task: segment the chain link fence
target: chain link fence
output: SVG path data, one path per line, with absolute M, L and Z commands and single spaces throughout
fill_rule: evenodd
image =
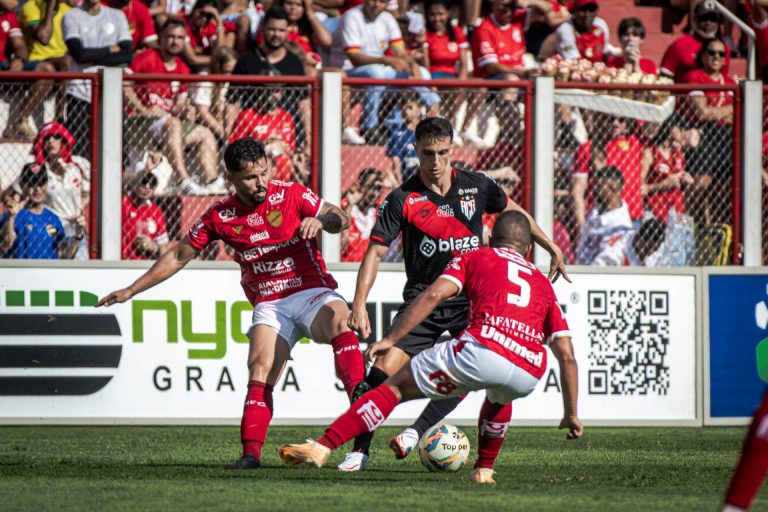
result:
M 274 179 L 299 182 L 316 188 L 317 180 L 313 179 L 311 134 L 313 125 L 312 91 L 309 85 L 276 83 L 245 83 L 229 77 L 193 77 L 184 82 L 164 81 L 135 75 L 125 82 L 125 111 L 123 145 L 124 163 L 124 188 L 122 249 L 123 259 L 149 259 L 157 257 L 183 238 L 197 218 L 230 190 L 224 176 L 223 154 L 227 144 L 241 138 L 252 137 L 265 143 L 267 154 L 275 170 Z M 224 244 L 218 242 L 208 247 L 200 257 L 204 259 L 231 259 Z
M 92 143 L 94 102 L 98 102 L 98 83 L 95 75 L 27 73 L 13 74 L 4 73 L 0 86 L 0 161 L 4 162 L 0 170 L 0 190 L 2 213 L 0 224 L 0 257 L 23 259 L 87 259 L 96 253 L 98 241 L 90 238 L 95 219 L 91 197 L 91 171 L 96 149 Z
M 507 192 L 509 196 L 520 204 L 530 208 L 530 147 L 528 143 L 531 107 L 530 84 L 505 82 L 505 88 L 496 88 L 501 84 L 479 81 L 461 82 L 446 80 L 425 83 L 412 81 L 416 85 L 409 87 L 391 85 L 393 81 L 376 82 L 371 80 L 346 79 L 343 96 L 342 177 L 342 206 L 350 215 L 351 227 L 346 237 L 342 239 L 341 261 L 358 262 L 362 260 L 376 216 L 376 209 L 388 193 L 418 172 L 418 160 L 414 147 L 414 127 L 425 117 L 440 116 L 450 120 L 454 128 L 452 159 L 454 168 L 472 172 L 483 171 L 492 176 Z M 401 255 L 396 241 L 386 256 L 385 261 L 401 261 Z M 485 215 L 484 230 L 490 233 L 495 216 Z
M 738 224 L 738 215 L 734 218 L 734 184 L 738 168 L 738 109 L 734 109 L 738 93 L 735 87 L 675 86 L 659 90 L 641 86 L 589 90 L 573 84 L 557 84 L 555 100 L 555 233 L 561 233 L 560 245 L 576 264 L 668 266 L 699 265 L 724 265 L 732 263 L 734 226 Z

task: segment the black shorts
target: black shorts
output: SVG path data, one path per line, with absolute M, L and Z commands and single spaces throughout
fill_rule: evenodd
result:
M 464 296 L 445 302 L 439 306 L 420 324 L 399 340 L 395 345 L 412 357 L 425 350 L 430 348 L 440 341 L 446 341 L 440 339 L 443 333 L 448 331 L 452 337 L 457 337 L 467 326 L 468 322 L 469 302 Z M 410 302 L 401 304 L 393 323 L 403 314 Z M 392 328 L 390 325 L 385 334 L 389 334 Z

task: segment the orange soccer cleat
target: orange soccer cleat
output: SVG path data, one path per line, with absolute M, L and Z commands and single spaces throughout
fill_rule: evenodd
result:
M 307 443 L 299 444 L 291 444 L 283 445 L 278 448 L 278 453 L 280 457 L 286 465 L 296 465 L 302 463 L 311 464 L 319 468 L 324 465 L 331 451 L 330 449 L 308 438 Z
M 471 478 L 473 482 L 481 484 L 494 484 L 496 483 L 493 477 L 494 473 L 493 469 L 485 468 L 474 468 L 471 474 Z

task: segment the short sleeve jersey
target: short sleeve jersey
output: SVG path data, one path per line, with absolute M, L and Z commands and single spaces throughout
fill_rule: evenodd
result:
M 178 97 L 187 93 L 189 83 L 172 80 L 172 75 L 190 75 L 190 69 L 180 57 L 176 57 L 175 67 L 169 70 L 164 63 L 159 51 L 155 49 L 146 49 L 135 56 L 128 69 L 134 73 L 160 74 L 169 75 L 169 80 L 163 81 L 137 82 L 134 86 L 134 91 L 141 102 L 146 106 L 157 106 L 170 113 Z
M 646 179 L 649 184 L 661 183 L 669 176 L 685 172 L 685 159 L 681 147 L 672 147 L 666 156 L 657 146 L 652 148 L 653 160 Z M 645 198 L 648 206 L 656 218 L 666 222 L 668 209 L 673 206 L 679 213 L 685 213 L 685 200 L 683 191 L 679 189 L 670 189 L 647 194 Z
M 438 72 L 456 74 L 461 52 L 469 48 L 469 45 L 462 29 L 458 27 L 449 27 L 454 33 L 454 39 L 452 42 L 447 34 L 439 35 L 433 32 L 425 31 L 426 44 L 430 66 L 429 70 L 431 73 Z
M 684 83 L 692 84 L 713 85 L 734 85 L 735 81 L 728 75 L 721 73 L 719 79 L 715 79 L 710 76 L 702 69 L 695 69 L 686 74 L 684 79 Z M 733 91 L 719 91 L 715 90 L 699 91 L 694 91 L 689 92 L 689 96 L 706 96 L 708 105 L 719 107 L 733 104 Z
M 662 58 L 660 66 L 660 72 L 673 77 L 676 83 L 684 83 L 685 77 L 689 72 L 696 68 L 696 56 L 702 45 L 703 41 L 698 35 L 689 33 L 682 36 L 674 41 L 666 50 Z M 722 71 L 725 75 L 728 73 L 730 62 L 730 48 L 726 43 L 726 54 Z
M 371 240 L 389 246 L 402 232 L 403 255 L 407 279 L 403 295 L 406 301 L 411 300 L 434 281 L 452 258 L 460 254 L 477 250 L 481 247 L 483 230 L 482 213 L 498 213 L 506 207 L 508 199 L 503 190 L 491 179 L 481 173 L 470 173 L 454 170 L 452 185 L 445 196 L 434 193 L 423 183 L 418 172 L 400 187 L 391 192 L 379 208 L 377 221 L 371 233 Z
M 547 367 L 547 357 L 544 345 L 558 337 L 570 336 L 569 328 L 551 285 L 547 278 L 520 254 L 509 248 L 492 248 L 488 247 L 453 259 L 440 277 L 455 283 L 464 292 L 470 303 L 469 327 L 464 331 L 485 346 L 539 379 L 545 372 Z
M 252 304 L 284 298 L 302 290 L 319 287 L 335 289 L 337 284 L 327 269 L 318 247 L 317 239 L 302 239 L 298 233 L 302 219 L 317 216 L 322 206 L 322 199 L 309 189 L 299 184 L 272 180 L 268 186 L 266 200 L 255 206 L 244 205 L 233 193 L 215 204 L 199 218 L 188 233 L 188 242 L 200 251 L 210 242 L 220 239 L 235 250 L 235 260 L 241 267 L 241 284 L 248 299 Z
M 757 0 L 745 0 L 744 5 L 747 14 L 746 18 L 751 27 L 754 29 L 756 38 L 757 56 L 759 64 L 757 72 L 762 73 L 763 68 L 768 65 L 768 18 L 762 20 L 758 20 L 761 16 L 760 10 L 765 8 L 753 5 Z
M 12 11 L 7 11 L 0 15 L 0 61 L 7 61 L 7 52 L 9 48 L 9 40 L 13 37 L 22 37 L 22 34 L 16 14 Z
M 147 259 L 148 255 L 137 251 L 134 245 L 134 241 L 137 236 L 146 236 L 158 244 L 167 244 L 169 240 L 165 217 L 160 209 L 154 204 L 148 200 L 137 206 L 132 203 L 129 197 L 125 197 L 122 206 L 122 256 L 124 260 L 140 260 Z
M 267 113 L 262 113 L 253 109 L 242 109 L 235 120 L 229 142 L 249 137 L 262 141 L 267 141 L 271 138 L 279 138 L 290 151 L 294 151 L 296 146 L 295 124 L 291 115 L 282 108 L 278 107 Z
M 43 45 L 40 41 L 30 37 L 27 38 L 27 44 L 30 50 L 29 57 L 29 61 L 40 61 L 63 57 L 69 52 L 64 42 L 62 31 L 62 19 L 67 12 L 73 8 L 65 2 L 57 2 L 56 9 L 53 19 L 53 27 L 51 36 L 47 45 Z M 39 25 L 44 18 L 47 2 L 44 0 L 27 0 L 22 7 L 20 15 L 20 22 L 23 28 L 33 27 Z
M 525 11 L 518 11 L 509 24 L 503 26 L 498 24 L 493 15 L 487 16 L 474 32 L 472 39 L 472 53 L 474 61 L 474 73 L 476 77 L 485 78 L 490 74 L 485 71 L 485 66 L 496 63 L 512 67 L 522 66 L 525 49 L 524 31 L 525 25 Z
M 2 258 L 29 259 L 59 259 L 58 249 L 65 236 L 63 227 L 59 218 L 45 206 L 40 214 L 36 214 L 27 209 L 21 209 L 14 219 L 14 228 L 16 239 L 7 252 L 3 254 Z M 6 211 L 0 219 L 0 230 L 8 220 L 9 215 Z
M 350 70 L 353 66 L 346 58 L 345 52 L 357 52 L 376 57 L 383 57 L 390 46 L 404 42 L 398 23 L 390 12 L 383 12 L 373 21 L 367 20 L 363 13 L 363 6 L 357 6 L 345 12 L 343 16 L 341 29 L 336 32 L 332 46 L 331 66 Z
M 147 6 L 139 0 L 131 0 L 121 11 L 125 14 L 128 24 L 130 33 L 132 37 L 134 52 L 138 47 L 142 41 L 145 45 L 159 39 L 158 38 L 152 17 Z M 110 1 L 104 1 L 103 5 L 110 6 Z
M 604 54 L 608 48 L 609 36 L 609 30 L 606 22 L 601 18 L 595 18 L 591 30 L 585 33 L 581 33 L 577 31 L 571 22 L 565 22 L 556 29 L 557 49 L 558 53 L 565 59 L 573 59 L 584 58 L 593 62 L 602 62 Z
M 639 60 L 639 67 L 640 71 L 646 74 L 658 75 L 658 65 L 650 59 L 641 57 Z M 621 56 L 610 56 L 605 59 L 605 63 L 608 67 L 619 68 L 623 68 L 627 61 Z

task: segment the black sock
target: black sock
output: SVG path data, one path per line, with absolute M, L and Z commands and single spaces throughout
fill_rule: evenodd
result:
M 372 389 L 377 387 L 383 383 L 388 378 L 387 374 L 378 368 L 372 367 L 364 380 Z M 373 438 L 374 432 L 368 432 L 356 437 L 354 441 L 353 451 L 361 452 L 367 455 L 369 454 L 369 448 Z
M 433 400 L 427 405 L 418 419 L 409 427 L 417 431 L 419 438 L 431 427 L 439 422 L 446 416 L 452 412 L 464 398 L 464 396 L 441 400 Z

